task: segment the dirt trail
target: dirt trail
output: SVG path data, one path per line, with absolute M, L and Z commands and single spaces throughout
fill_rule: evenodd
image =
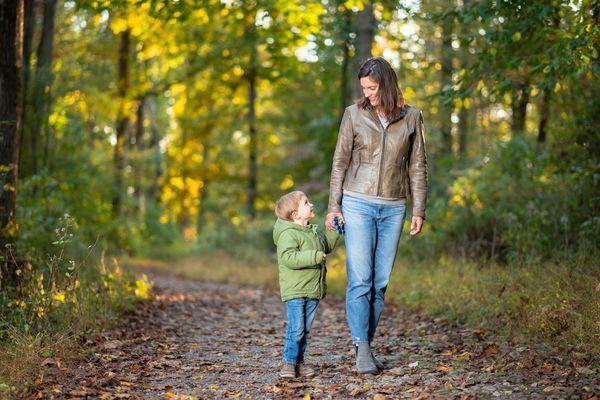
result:
M 77 365 L 49 362 L 43 382 L 32 389 L 29 398 L 130 398 L 134 399 L 199 398 L 320 398 L 348 399 L 355 398 L 394 399 L 398 398 L 523 399 L 599 398 L 600 384 L 595 370 L 574 364 L 571 357 L 549 356 L 541 357 L 529 349 L 499 342 L 487 332 L 457 326 L 442 318 L 435 319 L 389 307 L 384 311 L 374 352 L 386 364 L 386 370 L 377 376 L 362 376 L 355 373 L 343 301 L 329 298 L 322 302 L 310 337 L 307 361 L 317 368 L 318 375 L 311 379 L 282 380 L 277 375 L 285 328 L 284 309 L 276 291 L 200 282 L 160 275 L 151 275 L 156 287 L 155 298 L 121 320 L 116 327 L 88 342 L 89 357 Z

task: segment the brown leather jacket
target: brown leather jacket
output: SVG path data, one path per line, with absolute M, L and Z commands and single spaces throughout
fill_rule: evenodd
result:
M 393 121 L 384 129 L 374 109 L 360 109 L 356 104 L 346 108 L 341 123 L 332 165 L 328 211 L 341 211 L 342 189 L 363 193 L 368 195 L 392 198 L 405 198 L 411 194 L 413 216 L 425 217 L 427 190 L 427 163 L 424 138 L 423 118 L 420 109 L 406 105 L 400 119 Z

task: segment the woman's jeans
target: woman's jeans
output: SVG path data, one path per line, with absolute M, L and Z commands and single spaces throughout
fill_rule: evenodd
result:
M 307 338 L 314 319 L 319 302 L 317 299 L 303 298 L 299 298 L 285 301 L 288 324 L 285 339 L 283 358 L 283 363 L 290 363 L 294 364 L 303 361 L 304 355 L 307 345 Z
M 342 199 L 342 210 L 345 226 L 345 243 L 347 258 L 347 275 L 346 308 L 347 319 L 351 332 L 353 344 L 372 341 L 384 306 L 384 298 L 392 269 L 395 259 L 406 210 L 405 204 L 397 205 L 385 205 L 377 204 L 353 197 L 344 195 Z

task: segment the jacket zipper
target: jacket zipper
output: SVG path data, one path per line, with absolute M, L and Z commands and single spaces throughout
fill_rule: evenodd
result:
M 375 115 L 375 118 L 381 127 L 383 132 L 382 145 L 380 161 L 379 172 L 378 182 L 377 189 L 377 196 L 380 196 L 381 186 L 383 172 L 383 168 L 384 162 L 383 164 L 385 153 L 385 147 L 387 134 L 387 130 L 383 125 L 380 120 L 378 115 Z M 377 114 L 377 111 L 375 111 L 375 114 Z M 372 111 L 370 115 L 373 115 Z
M 321 267 L 319 273 L 320 274 L 319 279 L 319 297 L 321 298 L 323 297 L 324 287 L 323 283 L 324 279 L 323 280 L 324 275 L 323 270 L 322 264 L 323 266 L 323 260 L 321 260 L 320 263 Z M 319 249 L 323 244 L 319 235 L 316 231 L 313 230 L 314 240 L 315 238 L 316 244 L 316 248 Z

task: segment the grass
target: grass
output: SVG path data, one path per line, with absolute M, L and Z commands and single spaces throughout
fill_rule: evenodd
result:
M 267 254 L 249 261 L 230 254 L 222 250 L 217 250 L 210 253 L 174 258 L 170 260 L 160 260 L 144 258 L 125 257 L 118 260 L 125 268 L 167 272 L 176 276 L 222 283 L 230 283 L 242 285 L 265 286 L 276 288 L 278 284 L 278 272 L 276 262 Z
M 589 258 L 574 259 L 564 263 L 552 263 L 515 266 L 489 265 L 482 267 L 474 262 L 444 259 L 412 262 L 399 256 L 393 272 L 387 293 L 387 301 L 396 305 L 426 312 L 432 315 L 443 315 L 459 322 L 486 327 L 500 334 L 518 336 L 521 343 L 530 340 L 561 346 L 566 345 L 579 351 L 594 355 L 600 352 L 600 269 L 593 267 Z M 220 250 L 207 254 L 186 257 L 175 261 L 152 261 L 141 259 L 129 259 L 120 261 L 126 265 L 161 270 L 196 279 L 239 284 L 277 287 L 277 266 L 273 255 L 266 254 L 261 258 L 254 255 L 252 260 L 248 261 Z M 343 249 L 328 259 L 328 293 L 333 296 L 343 298 L 346 284 L 345 257 Z
M 475 263 L 441 259 L 438 263 L 421 263 L 409 265 L 398 265 L 394 271 L 390 282 L 389 299 L 394 303 L 436 315 L 443 315 L 467 324 L 484 326 L 506 335 L 519 335 L 522 342 L 528 338 L 558 345 L 566 345 L 591 354 L 600 354 L 600 271 L 575 262 L 564 264 L 525 265 L 517 267 L 492 265 L 482 268 Z

